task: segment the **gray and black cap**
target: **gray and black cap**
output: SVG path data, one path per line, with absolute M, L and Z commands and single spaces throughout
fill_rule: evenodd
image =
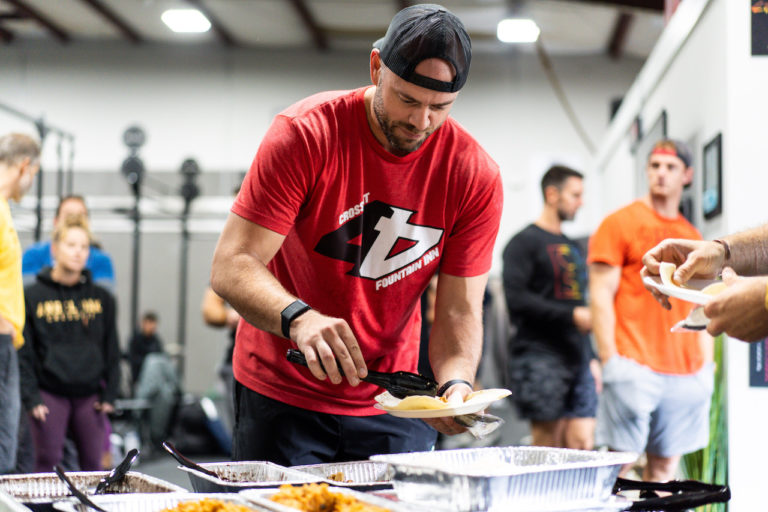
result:
M 396 74 L 407 81 L 425 88 L 442 92 L 455 92 L 461 90 L 467 79 L 471 58 L 471 42 L 462 22 L 453 14 L 442 6 L 435 4 L 418 4 L 399 11 L 392 20 L 384 37 L 374 42 L 373 47 L 379 49 L 382 62 Z M 440 81 L 415 73 L 416 65 L 429 58 L 438 58 L 449 62 L 455 70 L 455 76 L 452 82 Z

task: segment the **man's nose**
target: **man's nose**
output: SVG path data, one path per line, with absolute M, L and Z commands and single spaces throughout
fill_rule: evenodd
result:
M 428 107 L 422 107 L 416 109 L 412 112 L 409 120 L 411 124 L 415 127 L 420 131 L 424 131 L 429 127 L 430 119 L 430 112 Z

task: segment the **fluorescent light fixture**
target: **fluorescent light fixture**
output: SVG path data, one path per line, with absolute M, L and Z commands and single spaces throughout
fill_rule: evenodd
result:
M 540 29 L 536 23 L 530 19 L 515 19 L 509 18 L 500 21 L 497 26 L 497 38 L 501 41 L 507 43 L 530 43 L 535 42 L 538 38 L 540 33 Z
M 208 31 L 211 26 L 210 22 L 198 9 L 168 9 L 161 16 L 162 21 L 173 31 L 179 33 L 200 33 Z

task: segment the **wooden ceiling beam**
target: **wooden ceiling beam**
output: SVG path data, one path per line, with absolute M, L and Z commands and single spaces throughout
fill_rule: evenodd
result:
M 626 12 L 620 12 L 616 19 L 607 48 L 607 53 L 612 59 L 617 60 L 623 56 L 625 46 L 628 33 L 634 19 L 634 15 Z
M 232 33 L 220 20 L 217 15 L 200 0 L 185 0 L 199 10 L 209 21 L 213 30 L 220 41 L 226 46 L 230 48 L 240 47 L 241 45 L 237 40 Z
M 63 43 L 68 43 L 71 39 L 69 33 L 49 18 L 22 0 L 7 0 L 5 1 L 14 6 L 21 14 L 28 18 L 36 21 L 43 26 L 57 39 Z
M 110 8 L 105 5 L 101 0 L 81 0 L 113 25 L 128 40 L 135 44 L 140 44 L 144 42 L 144 38 L 131 26 L 121 17 Z
M 296 11 L 299 15 L 305 27 L 310 33 L 317 49 L 324 51 L 330 49 L 326 32 L 322 29 L 308 7 L 304 0 L 291 0 L 291 3 Z

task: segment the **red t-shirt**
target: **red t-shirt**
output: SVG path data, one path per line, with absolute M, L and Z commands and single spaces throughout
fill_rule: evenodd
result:
M 366 117 L 363 89 L 322 93 L 307 98 L 278 115 L 263 140 L 231 211 L 250 221 L 287 236 L 268 267 L 286 289 L 323 314 L 346 319 L 357 338 L 369 369 L 380 371 L 416 371 L 420 332 L 419 298 L 436 270 L 460 277 L 477 276 L 489 271 L 502 208 L 502 187 L 498 166 L 470 135 L 451 117 L 417 150 L 401 158 L 386 151 L 373 136 Z M 295 406 L 333 414 L 369 415 L 381 413 L 372 407 L 374 397 L 381 389 L 365 382 L 356 387 L 316 380 L 307 369 L 286 361 L 285 353 L 294 343 L 241 322 L 238 329 L 233 365 L 236 379 L 256 392 Z
M 674 219 L 662 217 L 642 201 L 637 201 L 609 215 L 590 238 L 588 263 L 599 262 L 621 267 L 621 278 L 614 302 L 616 322 L 615 339 L 618 353 L 649 367 L 655 371 L 668 374 L 693 374 L 703 366 L 703 352 L 696 333 L 670 333 L 671 326 L 688 315 L 694 305 L 671 298 L 672 310 L 664 310 L 643 286 L 640 274 L 643 255 L 666 238 L 701 239 L 699 232 L 681 215 Z

